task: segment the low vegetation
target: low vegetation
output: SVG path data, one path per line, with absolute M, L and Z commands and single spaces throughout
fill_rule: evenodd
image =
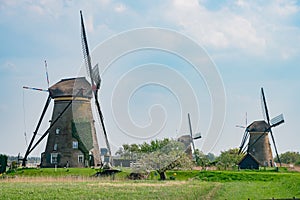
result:
M 95 177 L 95 175 L 100 169 L 86 168 L 38 168 L 18 169 L 11 164 L 9 170 L 5 173 L 0 174 L 0 199 L 112 199 L 274 199 L 287 199 L 300 198 L 300 172 L 291 172 L 281 166 L 278 171 L 273 168 L 262 168 L 256 171 L 246 170 L 238 171 L 236 165 L 243 155 L 238 155 L 238 149 L 231 149 L 224 151 L 218 156 L 211 154 L 206 155 L 197 150 L 196 153 L 197 160 L 196 164 L 204 169 L 209 169 L 213 168 L 220 171 L 190 170 L 189 164 L 181 154 L 184 150 L 177 141 L 169 140 L 154 140 L 149 144 L 145 143 L 140 145 L 135 144 L 129 145 L 124 145 L 119 149 L 118 154 L 121 158 L 134 159 L 140 164 L 137 169 L 121 168 L 121 172 L 108 176 Z M 281 161 L 290 164 L 298 164 L 300 160 L 298 152 L 287 152 L 280 155 Z M 145 180 L 131 180 L 130 173 L 138 173 L 143 172 L 145 176 L 141 176 Z M 166 180 L 161 182 L 162 177 L 160 169 L 162 169 Z M 167 163 L 162 163 L 162 161 L 167 161 Z M 163 169 L 159 166 L 163 164 Z M 165 154 L 170 155 L 167 158 Z
M 19 169 L 16 171 L 12 171 L 0 178 L 0 199 L 100 199 L 200 199 L 263 199 L 300 197 L 300 192 L 299 188 L 300 182 L 300 173 L 294 172 L 287 172 L 285 168 L 280 168 L 279 173 L 273 170 L 247 171 L 196 171 L 198 170 L 167 171 L 168 181 L 158 181 L 159 177 L 155 171 L 151 172 L 147 180 L 128 180 L 127 177 L 130 173 L 130 169 L 122 169 L 122 172 L 111 176 L 97 178 L 93 176 L 98 170 L 88 168 L 82 169 L 68 168 L 70 169 L 52 169 Z

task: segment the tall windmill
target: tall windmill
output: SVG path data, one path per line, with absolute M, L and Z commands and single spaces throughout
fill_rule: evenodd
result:
M 189 129 L 190 133 L 186 135 L 181 135 L 183 136 L 179 137 L 177 141 L 182 142 L 185 146 L 185 153 L 192 159 L 194 157 L 194 158 L 197 162 L 199 158 L 198 157 L 196 153 L 196 151 L 194 141 L 195 140 L 202 138 L 201 133 L 196 133 L 194 136 L 193 132 L 191 122 L 190 114 L 188 112 L 188 121 Z M 193 156 L 193 152 L 194 152 L 194 156 Z
M 42 152 L 41 167 L 62 167 L 66 166 L 75 167 L 82 167 L 94 165 L 102 165 L 99 149 L 91 106 L 91 100 L 94 96 L 98 114 L 99 114 L 108 148 L 110 154 L 110 149 L 104 124 L 103 116 L 101 112 L 98 97 L 98 91 L 100 87 L 100 77 L 97 65 L 93 68 L 91 66 L 91 60 L 87 43 L 82 14 L 80 11 L 81 18 L 82 36 L 83 49 L 86 65 L 87 63 L 88 74 L 91 79 L 91 84 L 83 77 L 63 79 L 50 87 L 46 90 L 49 94 L 40 118 L 37 125 L 32 138 L 27 148 L 22 165 L 26 167 L 26 161 L 28 156 L 41 142 L 48 135 L 45 152 Z M 54 101 L 54 105 L 51 122 L 49 127 L 42 135 L 36 142 L 36 138 L 39 129 L 52 98 Z M 41 90 L 36 88 L 31 88 L 34 89 Z
M 28 156 L 41 142 L 48 135 L 45 152 L 42 153 L 41 163 L 41 167 L 63 167 L 67 166 L 74 167 L 82 167 L 101 164 L 98 142 L 96 135 L 90 102 L 92 97 L 91 86 L 84 77 L 80 77 L 74 78 L 63 79 L 50 87 L 48 90 L 49 94 L 32 138 L 28 146 L 21 165 L 26 166 L 26 161 Z M 54 100 L 54 106 L 50 125 L 46 131 L 42 135 L 36 142 L 36 137 L 47 110 L 52 99 Z
M 270 133 L 276 154 L 278 160 L 281 166 L 280 158 L 279 158 L 275 141 L 272 130 L 272 128 L 284 123 L 283 113 L 281 114 L 271 120 L 270 121 L 269 113 L 265 96 L 263 88 L 261 88 L 261 99 L 264 116 L 265 120 L 259 121 L 255 121 L 246 127 L 239 150 L 239 153 L 247 153 L 245 157 L 242 160 L 239 165 L 245 168 L 250 168 L 250 162 L 257 161 L 260 166 L 273 166 L 273 162 L 274 163 L 271 149 L 268 135 Z M 248 142 L 248 145 L 244 145 Z

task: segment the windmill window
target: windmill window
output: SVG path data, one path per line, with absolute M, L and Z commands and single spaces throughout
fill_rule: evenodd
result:
M 57 151 L 57 144 L 54 144 L 54 149 L 53 147 L 54 151 Z
M 73 141 L 73 149 L 78 149 L 78 141 Z
M 57 162 L 58 154 L 56 153 L 51 153 L 51 164 L 56 164 Z
M 84 160 L 84 156 L 82 155 L 78 155 L 78 163 L 83 163 Z
M 60 133 L 60 128 L 57 128 L 55 132 L 57 135 Z

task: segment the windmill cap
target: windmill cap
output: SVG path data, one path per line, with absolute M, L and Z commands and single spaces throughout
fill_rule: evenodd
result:
M 249 133 L 250 132 L 268 132 L 269 126 L 264 120 L 260 120 L 262 121 L 255 121 L 252 123 L 247 127 Z
M 66 97 L 72 97 L 78 95 L 78 97 L 92 98 L 92 94 L 91 87 L 90 83 L 84 78 L 86 77 L 78 77 L 76 78 L 71 78 L 63 79 L 58 82 L 49 88 L 49 90 L 51 98 Z M 82 91 L 82 92 L 78 92 L 80 91 Z

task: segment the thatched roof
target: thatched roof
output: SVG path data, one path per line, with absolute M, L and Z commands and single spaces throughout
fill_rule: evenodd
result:
M 92 94 L 91 87 L 90 83 L 84 78 L 86 77 L 80 77 L 76 78 L 73 78 L 63 79 L 49 88 L 49 91 L 52 98 L 63 97 L 68 97 L 75 96 L 77 93 L 80 98 L 81 97 L 92 98 Z M 80 91 L 81 91 L 79 94 L 78 93 Z
M 268 132 L 269 126 L 264 120 L 260 121 L 255 121 L 247 127 L 248 131 L 251 132 Z

